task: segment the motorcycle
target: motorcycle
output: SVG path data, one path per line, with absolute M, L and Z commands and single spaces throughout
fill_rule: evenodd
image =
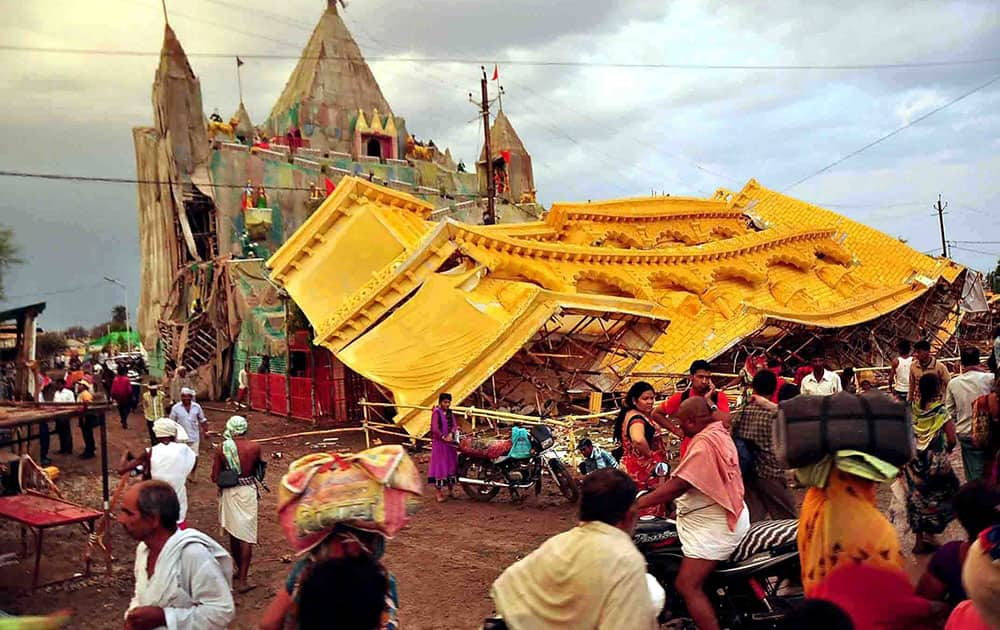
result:
M 791 605 L 802 598 L 800 561 L 797 546 L 798 520 L 791 519 L 754 522 L 728 561 L 719 563 L 703 587 L 712 603 L 722 628 L 763 630 L 781 628 Z M 659 619 L 666 627 L 687 630 L 696 628 L 687 613 L 683 600 L 674 587 L 683 556 L 675 520 L 668 518 L 642 517 L 633 532 L 633 542 L 646 559 L 648 572 L 654 576 L 667 593 L 667 600 Z M 660 463 L 653 475 L 666 477 L 669 473 L 669 466 Z
M 554 445 L 554 436 L 546 425 L 534 425 L 528 431 L 531 446 L 529 458 L 513 458 L 508 455 L 509 449 L 499 454 L 489 449 L 475 449 L 463 444 L 460 448 L 458 463 L 458 481 L 467 495 L 476 501 L 489 502 L 504 488 L 509 490 L 513 501 L 521 500 L 520 490 L 534 489 L 536 495 L 541 493 L 543 469 L 547 471 L 556 481 L 563 496 L 570 502 L 575 502 L 579 497 L 579 490 L 568 468 L 551 449 Z

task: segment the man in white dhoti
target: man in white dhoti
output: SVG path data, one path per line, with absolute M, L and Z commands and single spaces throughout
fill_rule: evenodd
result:
M 180 507 L 171 485 L 161 481 L 147 481 L 133 486 L 126 491 L 118 519 L 128 534 L 140 542 L 136 550 L 134 567 L 135 591 L 125 616 L 124 630 L 224 630 L 236 616 L 231 590 L 232 560 L 224 549 L 211 538 L 194 529 L 178 530 L 176 526 Z
M 219 486 L 221 491 L 219 512 L 221 529 L 229 534 L 232 554 L 237 568 L 237 574 L 234 581 L 246 588 L 248 572 L 252 554 L 252 545 L 257 543 L 259 489 L 263 478 L 263 465 L 260 446 L 254 441 L 243 438 L 248 429 L 247 420 L 241 416 L 233 416 L 227 421 L 223 442 L 217 449 L 213 467 L 212 478 Z
M 175 490 L 180 506 L 178 521 L 178 529 L 182 530 L 186 529 L 187 502 L 186 481 L 195 464 L 195 453 L 186 445 L 187 433 L 179 424 L 168 418 L 158 418 L 151 427 L 157 443 L 153 447 L 145 449 L 142 455 L 119 468 L 118 473 L 123 474 L 137 468 L 142 465 L 149 474 L 149 478 L 167 482 Z

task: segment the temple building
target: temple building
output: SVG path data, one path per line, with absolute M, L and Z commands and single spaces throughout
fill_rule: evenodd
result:
M 739 191 L 720 190 L 708 198 L 660 197 L 555 204 L 545 212 L 536 202 L 532 160 L 506 112 L 498 111 L 472 173 L 456 165 L 450 150 L 419 141 L 386 99 L 332 0 L 328 4 L 266 121 L 255 127 L 243 103 L 233 104 L 228 122 L 216 111 L 206 117 L 199 80 L 168 23 L 153 86 L 153 125 L 134 128 L 142 266 L 138 329 L 155 376 L 182 364 L 193 371 L 201 399 L 230 396 L 241 367 L 251 372 L 250 407 L 296 418 L 358 419 L 360 397 L 400 404 L 394 420 L 414 435 L 426 432 L 430 415 L 404 405 L 429 406 L 445 391 L 479 406 L 532 414 L 572 412 L 639 377 L 664 390 L 701 357 L 726 374 L 766 352 L 793 359 L 829 338 L 833 366 L 880 365 L 899 336 L 930 338 L 940 347 L 958 331 L 968 296 L 983 293 L 972 273 L 946 259 L 929 257 L 870 227 L 750 181 Z M 483 196 L 492 184 L 497 194 L 499 225 L 482 225 Z
M 480 221 L 483 206 L 477 174 L 457 167 L 450 150 L 417 140 L 408 130 L 406 121 L 392 109 L 339 13 L 335 0 L 329 1 L 287 82 L 265 121 L 256 127 L 242 101 L 227 121 L 217 111 L 206 117 L 200 83 L 172 27 L 166 23 L 160 59 L 153 83 L 153 124 L 133 129 L 138 175 L 138 210 L 142 267 L 138 327 L 155 375 L 183 364 L 194 372 L 202 397 L 215 398 L 230 395 L 238 370 L 248 363 L 254 373 L 263 369 L 272 375 L 350 380 L 354 377 L 323 349 L 310 346 L 312 331 L 295 306 L 270 280 L 263 264 L 312 214 L 345 177 L 355 176 L 414 197 L 435 208 L 435 217 Z M 542 208 L 507 195 L 499 200 L 504 221 L 538 220 Z M 300 395 L 293 416 L 335 415 L 329 393 Z M 286 390 L 286 400 L 275 405 L 290 413 L 296 397 L 287 385 L 275 382 L 275 390 Z M 518 162 L 528 173 L 516 180 L 533 189 L 530 161 Z
M 505 113 L 501 108 L 490 129 L 492 171 L 495 194 L 501 199 L 516 203 L 535 203 L 535 189 L 531 159 L 524 145 Z M 480 195 L 487 194 L 486 146 L 484 146 L 477 163 L 477 172 Z
M 428 431 L 430 414 L 410 406 L 429 408 L 444 391 L 469 405 L 527 414 L 578 414 L 591 396 L 619 390 L 632 379 L 650 380 L 659 391 L 669 390 L 696 358 L 710 360 L 719 373 L 732 373 L 767 352 L 800 363 L 812 348 L 829 340 L 827 355 L 833 367 L 885 365 L 899 337 L 932 339 L 937 349 L 951 338 L 967 296 L 975 294 L 978 277 L 948 259 L 925 256 L 895 238 L 833 212 L 766 188 L 752 179 L 739 191 L 721 190 L 709 198 L 659 197 L 554 204 L 541 221 L 489 226 L 429 221 L 434 207 L 412 196 L 354 178 L 345 181 L 267 263 L 273 280 L 291 295 L 315 329 L 314 342 L 327 348 L 351 370 L 376 384 L 400 409 L 395 421 L 417 436 Z M 360 261 L 349 253 L 365 247 L 371 253 Z

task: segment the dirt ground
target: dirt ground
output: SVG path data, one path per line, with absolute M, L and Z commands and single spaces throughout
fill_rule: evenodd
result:
M 493 611 L 488 588 L 502 570 L 537 547 L 545 539 L 574 525 L 576 508 L 565 503 L 551 479 L 546 479 L 542 495 L 512 505 L 504 492 L 488 505 L 471 501 L 459 490 L 460 499 L 438 505 L 430 492 L 411 524 L 386 546 L 386 565 L 397 577 L 401 606 L 401 625 L 416 630 L 475 628 Z M 118 627 L 133 591 L 132 569 L 135 544 L 115 522 L 108 536 L 115 552 L 112 577 L 105 575 L 103 561 L 96 563 L 93 577 L 42 588 L 28 598 L 17 592 L 31 584 L 31 559 L 0 568 L 0 609 L 15 614 L 45 613 L 68 608 L 75 612 L 71 628 L 98 629 Z M 276 485 L 291 460 L 315 450 L 356 450 L 364 445 L 360 434 L 341 434 L 335 442 L 324 435 L 286 438 L 261 444 L 269 465 L 268 484 L 274 491 L 261 497 L 259 540 L 251 566 L 250 581 L 257 588 L 236 596 L 237 616 L 233 628 L 252 628 L 290 570 L 290 548 L 281 533 L 276 516 Z M 41 569 L 41 583 L 71 576 L 81 570 L 85 537 L 78 525 L 46 531 Z M 62 473 L 58 486 L 67 498 L 100 510 L 101 492 L 99 459 L 81 461 L 75 456 L 51 455 Z M 227 547 L 228 541 L 219 534 L 217 491 L 208 478 L 207 457 L 199 462 L 195 483 L 189 483 L 189 525 L 212 535 Z M 126 448 L 138 453 L 148 442 L 142 415 L 132 414 L 128 431 L 122 430 L 116 418 L 109 415 L 109 460 L 114 464 Z M 251 437 L 260 438 L 313 430 L 312 426 L 260 414 L 250 414 Z M 6 521 L 0 528 L 0 555 L 20 550 L 19 528 Z M 230 412 L 206 408 L 211 429 L 219 430 Z M 911 575 L 915 581 L 927 560 L 909 557 Z M 419 466 L 425 471 L 429 454 L 425 451 L 413 455 Z M 884 488 L 879 497 L 883 508 L 888 510 L 889 492 Z M 73 428 L 76 451 L 83 449 L 79 431 Z M 943 540 L 961 537 L 954 524 Z M 912 546 L 912 536 L 902 533 L 905 552 Z M 53 435 L 52 451 L 58 448 L 58 439 Z M 31 452 L 37 458 L 37 442 Z
M 517 506 L 509 502 L 505 492 L 488 504 L 472 502 L 458 489 L 459 500 L 437 504 L 431 492 L 409 526 L 387 545 L 385 561 L 399 583 L 401 625 L 415 629 L 475 628 L 493 611 L 488 588 L 501 571 L 552 535 L 573 526 L 575 508 L 565 503 L 552 480 L 546 479 L 541 497 L 532 497 Z M 31 558 L 0 568 L 0 609 L 15 614 L 45 613 L 70 607 L 75 613 L 71 628 L 98 629 L 118 627 L 133 591 L 132 570 L 135 544 L 117 523 L 111 526 L 109 540 L 115 552 L 112 577 L 105 576 L 103 560 L 95 565 L 93 577 L 43 588 L 27 598 L 16 592 L 30 585 L 32 564 Z M 340 435 L 338 440 L 323 442 L 324 436 L 288 438 L 261 444 L 269 466 L 267 483 L 273 491 L 261 498 L 259 537 L 251 567 L 250 582 L 257 587 L 246 594 L 236 594 L 237 618 L 232 628 L 252 628 L 289 572 L 291 549 L 283 537 L 276 517 L 277 483 L 291 461 L 314 450 L 357 450 L 364 447 L 360 433 Z M 83 570 L 82 554 L 86 536 L 78 525 L 45 531 L 40 583 L 66 578 Z M 62 473 L 57 485 L 68 499 L 100 510 L 101 500 L 100 460 L 49 454 Z M 208 459 L 204 451 L 196 473 L 197 482 L 188 484 L 189 504 L 188 525 L 208 533 L 228 547 L 228 540 L 219 534 L 217 491 L 208 478 Z M 109 459 L 113 466 L 127 447 L 135 454 L 149 444 L 142 415 L 133 413 L 127 431 L 121 429 L 116 414 L 108 416 Z M 312 426 L 260 414 L 250 414 L 251 437 L 267 437 L 314 430 Z M 0 524 L 0 555 L 20 550 L 20 529 L 9 521 Z M 206 408 L 211 430 L 220 429 L 230 413 Z M 427 469 L 428 451 L 413 454 L 422 471 Z M 74 426 L 74 445 L 78 454 L 83 448 L 79 431 Z M 58 439 L 52 435 L 52 454 L 58 447 Z M 32 456 L 38 459 L 37 443 L 32 445 Z M 111 478 L 112 493 L 118 479 Z

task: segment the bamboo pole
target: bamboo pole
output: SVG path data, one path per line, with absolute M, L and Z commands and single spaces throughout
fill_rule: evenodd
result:
M 358 403 L 362 406 L 363 414 L 362 426 L 364 430 L 364 433 L 366 448 L 370 448 L 371 444 L 369 430 L 369 403 L 363 399 Z
M 364 430 L 363 427 L 346 427 L 342 428 L 300 432 L 251 440 L 258 443 L 264 443 L 289 438 L 313 436 L 322 435 L 326 435 L 344 432 L 355 432 Z
M 377 433 L 394 436 L 403 439 L 409 439 L 412 443 L 418 440 L 428 442 L 433 441 L 429 438 L 405 435 L 392 431 L 372 426 L 367 430 Z
M 451 409 L 459 413 L 463 413 L 469 416 L 479 416 L 499 420 L 503 420 L 528 424 L 546 424 L 560 426 L 568 426 L 568 423 L 557 418 L 540 419 L 536 417 L 474 407 L 464 407 L 456 406 Z M 386 403 L 358 402 L 362 407 L 393 407 L 403 409 L 412 409 L 428 411 L 433 411 L 432 407 L 417 405 L 393 404 Z

